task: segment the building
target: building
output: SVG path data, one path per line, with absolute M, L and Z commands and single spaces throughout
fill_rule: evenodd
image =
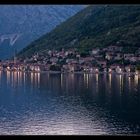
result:
M 108 46 L 107 49 L 107 51 L 114 52 L 121 52 L 122 51 L 122 47 L 118 46 Z
M 30 65 L 29 67 L 32 72 L 40 72 L 41 71 L 40 66 L 36 65 Z
M 105 59 L 109 60 L 113 59 L 114 53 L 108 52 L 105 54 Z
M 123 55 L 121 53 L 117 53 L 115 57 L 114 56 L 114 60 L 122 60 L 123 59 Z
M 115 69 L 115 71 L 119 74 L 123 74 L 121 73 L 125 70 L 120 66 L 117 66 Z
M 98 48 L 94 48 L 96 49 L 92 49 L 91 54 L 91 55 L 95 55 L 99 54 L 100 49 Z

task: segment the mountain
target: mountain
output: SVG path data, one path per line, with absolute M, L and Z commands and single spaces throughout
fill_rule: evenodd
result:
M 83 5 L 1 5 L 0 8 L 0 59 L 9 58 L 14 55 L 14 50 L 20 51 L 22 49 L 29 44 L 29 43 L 55 28 L 56 26 L 81 10 L 86 6 Z
M 128 52 L 132 52 L 136 51 L 139 46 L 140 34 L 140 5 L 93 5 L 87 7 L 58 26 L 55 29 L 43 36 L 33 42 L 19 53 L 18 56 L 21 57 L 29 57 L 35 53 L 41 51 L 45 51 L 46 49 L 73 48 L 78 48 L 79 51 L 84 52 L 82 51 L 87 51 L 93 48 L 98 47 L 103 48 L 101 47 L 106 47 L 110 45 L 114 45 L 123 46 L 123 51 Z

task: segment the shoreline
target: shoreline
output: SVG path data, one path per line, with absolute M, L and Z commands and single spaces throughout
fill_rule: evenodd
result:
M 130 73 L 126 72 L 119 73 L 115 72 L 67 72 L 53 71 L 39 71 L 41 72 L 33 71 L 9 71 L 11 70 L 8 71 L 4 70 L 0 70 L 0 72 L 16 72 L 31 73 L 41 73 L 39 74 L 43 73 L 56 74 L 110 74 L 125 75 L 130 75 L 128 76 L 136 75 L 140 75 L 140 74 L 136 74 L 136 72 L 128 72 Z

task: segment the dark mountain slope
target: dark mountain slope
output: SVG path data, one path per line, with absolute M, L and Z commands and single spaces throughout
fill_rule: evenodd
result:
M 19 55 L 21 57 L 31 56 L 34 53 L 38 51 L 44 51 L 47 49 L 67 48 L 74 47 L 79 48 L 79 51 L 84 51 L 89 50 L 94 47 L 106 47 L 109 45 L 120 45 L 126 48 L 127 47 L 128 52 L 133 46 L 133 50 L 135 50 L 139 47 L 140 33 L 140 6 L 130 5 L 104 5 L 96 6 L 98 5 L 94 6 L 90 6 L 81 11 L 60 25 L 55 28 L 54 30 L 35 41 L 31 43 L 28 47 L 22 50 Z

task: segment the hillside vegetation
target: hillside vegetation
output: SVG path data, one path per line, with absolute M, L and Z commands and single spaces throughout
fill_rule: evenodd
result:
M 140 45 L 139 46 L 140 34 L 140 6 L 130 5 L 96 5 L 94 6 L 89 6 L 58 26 L 55 29 L 41 37 L 22 50 L 18 55 L 18 56 L 23 58 L 25 57 L 29 57 L 35 53 L 37 52 L 44 51 L 48 49 L 55 49 L 66 48 L 64 49 L 73 48 L 78 48 L 79 52 L 87 51 L 93 48 L 98 47 L 100 48 L 109 46 L 110 45 L 114 45 L 123 46 L 123 51 L 128 52 L 135 52 Z

